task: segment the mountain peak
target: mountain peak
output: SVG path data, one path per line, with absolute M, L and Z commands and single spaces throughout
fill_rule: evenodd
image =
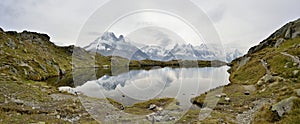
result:
M 113 32 L 104 32 L 101 37 L 101 40 L 112 40 L 116 41 L 118 39 Z
M 121 35 L 118 37 L 112 32 L 104 32 L 101 36 L 100 40 L 101 38 L 101 40 L 110 41 L 120 41 L 124 42 L 125 40 L 124 41 L 124 37 L 125 36 Z

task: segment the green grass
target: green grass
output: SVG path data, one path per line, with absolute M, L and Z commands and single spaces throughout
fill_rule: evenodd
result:
M 213 101 L 213 99 L 216 99 L 215 94 L 218 94 L 222 92 L 227 94 L 231 101 L 229 103 L 223 100 L 225 98 L 220 98 L 217 103 L 217 105 L 214 109 L 213 114 L 212 112 L 211 117 L 201 122 L 208 123 L 218 123 L 218 118 L 224 118 L 224 113 L 230 115 L 234 115 L 231 113 L 239 113 L 250 109 L 243 107 L 246 106 L 253 107 L 252 102 L 258 99 L 266 98 L 274 100 L 276 103 L 291 96 L 297 96 L 297 94 L 293 91 L 300 88 L 299 77 L 292 76 L 292 71 L 297 70 L 297 66 L 293 66 L 292 58 L 282 55 L 281 52 L 286 52 L 293 55 L 299 56 L 300 51 L 299 46 L 300 42 L 300 38 L 295 38 L 297 39 L 287 40 L 278 48 L 267 47 L 262 50 L 247 56 L 251 58 L 245 65 L 241 66 L 238 64 L 241 58 L 237 59 L 232 62 L 232 67 L 230 70 L 230 78 L 231 84 L 227 85 L 222 88 L 213 89 L 206 94 L 202 94 L 198 96 L 193 99 L 194 103 L 200 106 L 204 105 Z M 300 108 L 298 102 L 300 101 L 296 101 L 293 110 L 282 118 L 278 118 L 274 113 L 270 111 L 270 105 L 266 105 L 257 112 L 254 119 L 254 123 L 269 123 L 273 122 L 280 123 L 294 123 L 299 122 L 299 116 Z M 265 85 L 265 89 L 263 92 L 262 90 L 264 87 L 260 87 L 256 86 L 258 80 L 266 74 L 265 68 L 261 65 L 261 60 L 266 60 L 269 65 L 269 68 L 272 74 L 285 78 L 285 80 L 280 80 L 275 83 L 270 83 Z M 245 90 L 242 85 L 253 85 L 258 89 L 249 93 L 251 95 L 244 95 Z M 196 117 L 195 112 L 192 112 L 182 119 L 189 120 L 193 120 L 192 118 Z M 283 67 L 288 63 L 288 69 Z M 231 112 L 227 111 L 228 109 L 232 110 Z M 235 118 L 234 116 L 229 118 Z M 227 107 L 222 106 L 226 105 Z
M 118 102 L 113 99 L 109 98 L 105 98 L 110 102 L 110 104 L 117 108 L 122 110 L 123 108 L 124 110 L 124 105 Z
M 125 107 L 125 112 L 133 114 L 141 115 L 145 115 L 149 114 L 153 112 L 153 110 L 150 110 L 148 109 L 151 104 L 154 104 L 161 107 L 165 107 L 171 103 L 176 99 L 172 98 L 156 98 L 158 99 L 153 99 L 143 102 L 135 103 L 134 105 L 127 107 Z
M 264 76 L 266 72 L 264 68 L 261 64 L 260 60 L 250 60 L 248 63 L 241 67 L 237 70 L 236 70 L 232 73 L 231 73 L 230 77 L 230 81 L 233 83 L 241 84 L 245 85 L 254 84 L 263 76 Z

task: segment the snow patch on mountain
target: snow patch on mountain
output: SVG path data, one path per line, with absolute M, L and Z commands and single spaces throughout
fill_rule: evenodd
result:
M 196 46 L 189 44 L 177 44 L 171 49 L 167 49 L 162 46 L 147 45 L 146 43 L 142 48 L 138 48 L 139 45 L 135 45 L 134 42 L 127 39 L 122 35 L 116 37 L 114 33 L 110 32 L 105 32 L 96 40 L 84 48 L 89 51 L 97 52 L 105 56 L 118 56 L 134 60 L 143 60 L 147 59 L 163 61 L 177 60 L 181 59 L 182 60 L 219 60 L 223 61 L 230 62 L 234 59 L 241 56 L 243 54 L 237 49 L 228 49 L 224 50 L 224 48 L 217 45 L 211 45 L 203 44 Z

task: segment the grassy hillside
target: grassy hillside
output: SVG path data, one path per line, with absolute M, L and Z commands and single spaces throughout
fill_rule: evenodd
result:
M 10 31 L 5 33 L 1 28 L 0 33 L 0 102 L 0 123 L 44 123 L 45 121 L 49 123 L 69 123 L 75 120 L 82 123 L 89 122 L 89 123 L 96 122 L 89 115 L 82 106 L 78 98 L 72 95 L 60 93 L 56 90 L 58 89 L 48 84 L 43 80 L 53 77 L 68 75 L 74 66 L 92 65 L 96 65 L 100 66 L 109 62 L 107 57 L 96 55 L 96 59 L 100 60 L 91 64 L 85 61 L 76 63 L 77 65 L 72 64 L 72 60 L 77 61 L 89 57 L 93 57 L 94 55 L 74 46 L 64 47 L 59 47 L 50 42 L 50 38 L 48 35 L 25 31 L 20 33 Z M 73 49 L 79 51 L 81 56 L 72 57 Z
M 15 81 L 19 79 L 32 80 L 39 81 L 44 80 L 50 77 L 59 76 L 65 75 L 67 71 L 71 71 L 73 67 L 81 67 L 88 66 L 92 67 L 96 65 L 96 66 L 100 66 L 105 64 L 109 64 L 109 57 L 105 57 L 100 55 L 96 55 L 93 53 L 89 53 L 80 48 L 72 46 L 64 47 L 59 47 L 49 41 L 50 39 L 49 35 L 25 31 L 21 33 L 13 32 L 12 31 L 6 32 L 0 31 L 0 51 L 1 55 L 0 60 L 0 68 L 1 76 L 0 81 Z M 72 56 L 73 51 L 76 51 L 73 57 Z M 84 59 L 88 59 L 85 62 Z
M 219 122 L 236 123 L 300 123 L 300 108 L 299 104 L 300 98 L 300 72 L 299 74 L 300 66 L 299 60 L 300 54 L 300 19 L 289 23 L 278 30 L 265 40 L 258 45 L 251 48 L 247 54 L 231 62 L 230 77 L 230 84 L 222 88 L 218 88 L 209 92 L 208 95 L 203 94 L 193 99 L 193 102 L 203 107 L 210 107 L 204 104 L 210 101 L 205 99 L 214 99 L 218 94 L 217 90 L 221 90 L 231 101 L 225 101 L 223 96 L 220 98 L 216 107 L 213 108 L 212 115 L 201 122 L 210 122 L 215 123 Z M 198 114 L 199 112 L 188 113 L 187 116 Z

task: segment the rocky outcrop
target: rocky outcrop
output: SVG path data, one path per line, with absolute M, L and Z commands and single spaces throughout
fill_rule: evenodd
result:
M 298 56 L 294 56 L 289 54 L 285 52 L 281 52 L 281 54 L 289 57 L 292 58 L 292 59 L 296 66 L 297 64 L 299 69 L 300 67 L 300 60 Z
M 290 97 L 281 101 L 277 103 L 272 106 L 271 110 L 277 112 L 278 116 L 281 117 L 285 114 L 287 114 L 290 110 L 291 112 L 291 110 L 293 106 L 293 102 L 296 98 L 297 100 L 297 97 L 293 96 L 291 97 Z
M 260 45 L 255 46 L 250 48 L 247 54 L 251 54 L 261 50 L 264 48 L 269 47 L 277 47 L 286 40 L 288 39 L 297 38 L 295 37 L 300 37 L 300 19 L 297 20 L 292 22 L 291 22 L 285 25 L 270 36 L 266 39 L 263 41 L 258 44 Z

